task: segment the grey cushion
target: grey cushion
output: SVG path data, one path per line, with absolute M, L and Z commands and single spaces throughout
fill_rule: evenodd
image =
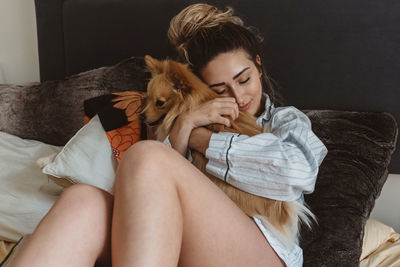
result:
M 136 58 L 132 57 L 121 62 L 113 66 L 99 68 L 68 77 L 61 80 L 30 84 L 22 86 L 16 85 L 0 85 L 0 130 L 12 134 L 28 139 L 33 139 L 56 145 L 64 145 L 76 132 L 84 123 L 84 118 L 83 101 L 94 97 L 116 91 L 137 90 L 145 91 L 147 80 L 147 75 L 143 69 L 144 63 L 143 58 Z

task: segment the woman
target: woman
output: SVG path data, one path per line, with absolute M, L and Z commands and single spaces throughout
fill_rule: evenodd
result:
M 172 147 L 153 141 L 142 141 L 132 146 L 125 154 L 117 170 L 114 196 L 88 185 L 75 185 L 66 189 L 18 254 L 12 266 L 92 266 L 96 262 L 103 265 L 111 265 L 121 266 L 302 266 L 302 250 L 297 244 L 281 244 L 274 236 L 273 231 L 264 227 L 258 219 L 248 217 L 217 187 L 184 157 L 189 149 L 198 150 L 208 158 L 207 171 L 241 189 L 254 194 L 283 201 L 302 201 L 302 195 L 313 191 L 319 166 L 327 151 L 325 147 L 313 133 L 308 117 L 293 107 L 274 107 L 275 95 L 269 83 L 261 61 L 258 36 L 244 26 L 241 20 L 229 9 L 223 12 L 212 6 L 201 4 L 189 6 L 172 19 L 169 34 L 170 41 L 176 46 L 179 58 L 190 64 L 193 70 L 214 90 L 225 97 L 208 102 L 193 110 L 186 112 L 177 119 L 166 143 Z M 272 132 L 251 137 L 229 133 L 213 133 L 202 127 L 211 123 L 230 124 L 226 116 L 237 119 L 239 109 L 257 116 L 259 125 L 268 125 Z

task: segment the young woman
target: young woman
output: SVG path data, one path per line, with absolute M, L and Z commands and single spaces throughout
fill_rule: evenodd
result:
M 244 191 L 269 198 L 286 201 L 302 201 L 302 194 L 313 192 L 319 166 L 327 151 L 325 147 L 312 131 L 309 118 L 294 107 L 275 107 L 275 95 L 262 64 L 258 36 L 247 28 L 231 9 L 224 12 L 206 4 L 196 4 L 183 9 L 171 22 L 169 37 L 177 49 L 179 58 L 190 64 L 193 70 L 214 90 L 225 97 L 208 102 L 195 109 L 186 112 L 177 119 L 167 142 L 171 147 L 155 141 L 142 141 L 132 146 L 125 154 L 117 170 L 114 196 L 88 185 L 75 185 L 66 189 L 18 254 L 11 266 L 92 266 L 96 264 L 119 266 L 302 266 L 302 251 L 298 244 L 282 244 L 258 219 L 247 216 L 216 186 L 184 157 L 189 149 L 198 150 L 208 158 L 207 171 Z M 226 116 L 236 119 L 240 109 L 258 117 L 258 123 L 269 127 L 272 133 L 264 133 L 251 137 L 230 133 L 213 133 L 202 127 L 212 123 L 230 124 Z

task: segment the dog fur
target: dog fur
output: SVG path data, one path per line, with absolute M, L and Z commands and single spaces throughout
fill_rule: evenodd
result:
M 176 119 L 180 114 L 201 104 L 217 97 L 221 97 L 212 90 L 195 75 L 190 71 L 187 65 L 171 60 L 167 60 L 159 61 L 147 55 L 145 59 L 148 71 L 153 75 L 148 84 L 146 102 L 143 112 L 148 124 L 157 123 L 155 134 L 158 141 L 162 141 L 167 137 Z M 197 167 L 205 174 L 220 188 L 248 215 L 260 218 L 263 224 L 276 233 L 283 242 L 291 242 L 298 241 L 299 227 L 299 223 L 303 222 L 310 226 L 309 216 L 315 219 L 314 215 L 311 212 L 306 206 L 296 201 L 290 202 L 279 201 L 258 196 L 245 192 L 207 173 L 205 169 L 207 159 L 200 153 L 196 151 L 192 151 L 193 164 Z M 239 116 L 235 121 L 231 121 L 231 127 L 229 128 L 221 124 L 214 124 L 206 127 L 214 132 L 233 132 L 252 136 L 269 130 L 263 129 L 257 125 L 255 117 L 245 112 L 240 112 Z

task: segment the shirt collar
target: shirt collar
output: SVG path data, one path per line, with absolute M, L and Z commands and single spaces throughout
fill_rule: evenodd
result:
M 265 103 L 265 108 L 262 114 L 258 117 L 257 122 L 259 125 L 263 125 L 264 123 L 269 121 L 271 119 L 272 115 L 272 111 L 274 108 L 274 106 L 271 101 L 268 95 L 264 93 L 264 96 L 266 100 Z

